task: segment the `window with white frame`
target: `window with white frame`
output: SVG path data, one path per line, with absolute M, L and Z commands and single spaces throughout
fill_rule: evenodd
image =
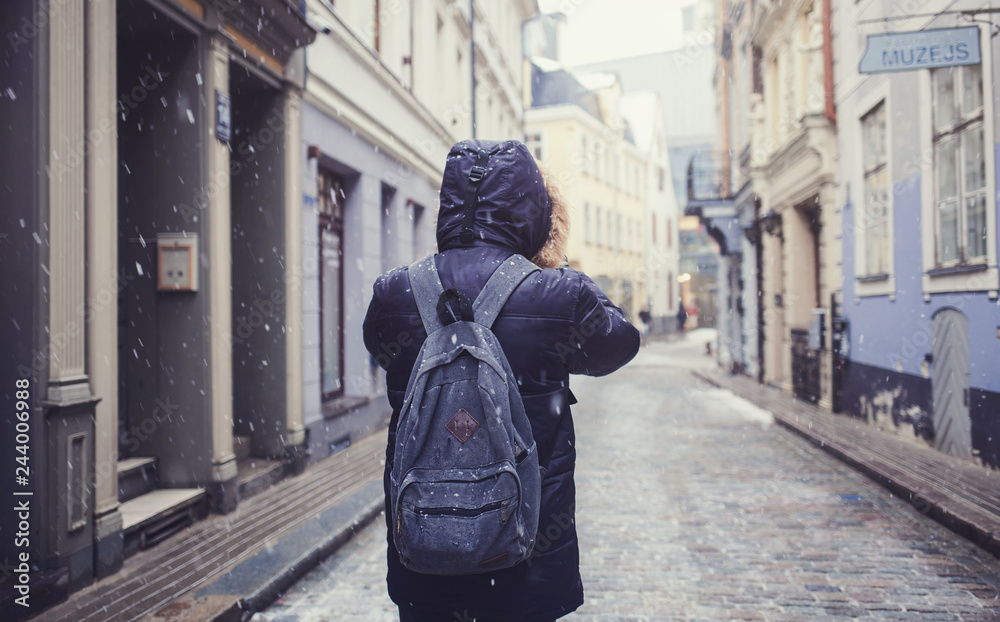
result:
M 526 134 L 526 146 L 536 161 L 543 162 L 545 158 L 544 143 L 542 134 L 539 132 Z
M 985 261 L 987 256 L 986 217 L 987 196 L 986 159 L 984 134 L 983 80 L 981 64 L 932 70 L 931 77 L 933 100 L 933 135 L 935 176 L 935 266 L 941 268 Z
M 589 203 L 585 202 L 584 205 L 584 241 L 590 244 L 591 240 L 591 214 L 590 207 Z
M 890 253 L 889 208 L 890 194 L 886 123 L 886 107 L 884 99 L 861 118 L 864 177 L 864 205 L 858 214 L 855 228 L 863 237 L 864 260 L 863 273 L 868 276 L 888 274 Z

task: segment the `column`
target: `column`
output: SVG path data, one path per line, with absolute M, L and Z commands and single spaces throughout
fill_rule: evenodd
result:
M 111 575 L 122 567 L 122 517 L 118 510 L 117 433 L 118 424 L 117 271 L 117 235 L 116 32 L 116 0 L 89 0 L 87 7 L 88 32 L 87 45 L 86 119 L 89 156 L 87 171 L 87 308 L 88 372 L 92 394 L 100 398 L 95 408 L 95 471 L 94 484 L 95 506 L 95 570 L 98 577 Z
M 43 187 L 42 210 L 48 209 L 47 259 L 42 253 L 43 270 L 48 274 L 48 333 L 47 349 L 48 377 L 43 428 L 44 447 L 38 450 L 39 463 L 45 466 L 38 475 L 43 501 L 40 541 L 44 553 L 39 566 L 45 571 L 66 570 L 66 578 L 52 589 L 76 591 L 93 581 L 93 537 L 91 473 L 94 463 L 94 399 L 90 388 L 86 369 L 87 329 L 85 313 L 86 258 L 85 253 L 86 234 L 85 187 L 87 167 L 87 149 L 84 105 L 85 91 L 85 2 L 51 2 L 49 7 L 47 41 L 39 47 L 47 51 L 47 67 L 43 62 L 43 77 L 48 93 L 47 107 L 43 105 L 42 158 L 47 165 L 47 176 L 41 176 Z
M 286 432 L 285 443 L 293 472 L 298 473 L 305 468 L 306 457 L 303 390 L 303 363 L 302 244 L 302 212 L 301 159 L 302 143 L 301 92 L 295 87 L 286 85 L 283 100 L 284 126 L 284 171 L 285 265 L 286 385 Z
M 233 391 L 232 352 L 229 346 L 229 337 L 232 333 L 231 282 L 231 224 L 229 171 L 230 167 L 230 152 L 227 144 L 215 137 L 216 118 L 215 91 L 229 92 L 228 43 L 222 35 L 213 35 L 206 47 L 207 56 L 204 95 L 206 99 L 206 150 L 207 162 L 206 179 L 219 182 L 220 190 L 212 196 L 208 211 L 208 234 L 209 273 L 208 286 L 210 327 L 209 346 L 210 355 L 212 462 L 212 474 L 209 489 L 214 511 L 226 513 L 235 509 L 237 502 L 237 468 L 233 445 Z
M 84 57 L 80 52 L 84 47 L 84 8 L 82 3 L 56 3 L 50 8 L 49 107 L 48 131 L 49 277 L 50 302 L 49 311 L 49 361 L 48 400 L 55 403 L 71 403 L 91 396 L 85 369 L 85 330 L 83 314 L 85 287 L 84 225 L 85 221 L 85 130 L 84 107 L 79 103 L 84 93 Z

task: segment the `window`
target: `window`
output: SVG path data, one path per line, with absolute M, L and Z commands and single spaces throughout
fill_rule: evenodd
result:
M 589 153 L 587 136 L 583 134 L 582 139 L 581 161 L 583 173 L 588 175 L 589 171 L 589 167 L 588 162 L 590 155 Z
M 544 161 L 544 147 L 542 133 L 534 133 L 526 134 L 526 146 L 536 161 L 540 162 Z
M 600 206 L 596 207 L 595 231 L 594 240 L 595 244 L 599 245 L 603 242 L 603 237 L 602 233 L 604 230 L 602 220 L 602 214 Z
M 688 33 L 694 31 L 694 15 L 695 5 L 690 5 L 682 8 L 682 24 L 683 32 Z
M 864 199 L 863 212 L 857 215 L 856 230 L 863 234 L 864 264 L 864 274 L 870 276 L 888 274 L 890 253 L 889 246 L 890 235 L 889 226 L 889 170 L 887 156 L 886 108 L 884 100 L 862 118 L 862 138 L 864 177 Z
M 342 179 L 332 173 L 320 169 L 318 177 L 320 277 L 321 382 L 322 398 L 326 400 L 342 396 L 344 391 L 343 356 L 343 216 L 347 197 Z
M 397 258 L 399 240 L 394 203 L 396 190 L 384 183 L 381 186 L 381 246 L 382 272 L 387 272 L 397 266 Z
M 416 203 L 411 201 L 412 207 L 412 220 L 413 224 L 412 239 L 412 262 L 420 259 L 423 255 L 422 251 L 425 221 L 424 215 L 425 211 L 424 207 Z
M 591 220 L 590 207 L 589 203 L 584 202 L 584 241 L 588 243 L 591 242 Z
M 376 53 L 382 53 L 381 44 L 381 13 L 380 0 L 374 0 L 374 13 L 373 18 L 374 28 L 374 46 Z
M 675 286 L 672 271 L 668 273 L 667 283 L 668 303 L 668 309 L 672 309 L 674 306 L 674 288 Z
M 986 158 L 984 138 L 983 78 L 981 64 L 932 70 L 935 206 L 935 266 L 942 267 L 984 262 L 987 256 L 986 187 Z

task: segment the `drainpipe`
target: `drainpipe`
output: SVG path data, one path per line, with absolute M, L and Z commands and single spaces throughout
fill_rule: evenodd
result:
M 410 77 L 409 84 L 409 90 L 413 93 L 415 86 L 415 75 L 413 59 L 414 53 L 415 25 L 414 4 L 415 0 L 410 0 L 409 5 L 409 16 L 410 20 L 409 37 L 409 57 L 408 55 Z
M 475 20 L 474 14 L 475 8 L 475 0 L 469 0 L 469 8 L 470 14 L 469 18 L 470 40 L 470 57 L 471 79 L 471 123 L 472 121 L 471 135 L 472 139 L 476 139 L 476 67 L 475 69 L 476 62 L 474 26 Z
M 822 18 L 823 22 L 823 48 L 824 70 L 825 110 L 825 116 L 832 124 L 836 124 L 836 111 L 834 97 L 834 83 L 833 66 L 831 0 L 823 0 L 822 8 L 823 12 Z

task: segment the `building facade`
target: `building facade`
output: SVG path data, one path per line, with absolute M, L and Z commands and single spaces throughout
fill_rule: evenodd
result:
M 752 19 L 752 42 L 760 51 L 760 69 L 763 93 L 751 111 L 751 180 L 760 202 L 763 254 L 763 381 L 830 409 L 832 405 L 832 358 L 828 340 L 814 338 L 829 329 L 831 300 L 839 295 L 841 281 L 839 244 L 840 212 L 835 199 L 835 169 L 837 150 L 832 80 L 832 37 L 830 29 L 829 3 L 817 0 L 771 5 L 756 4 Z
M 210 509 L 229 513 L 240 498 L 239 437 L 245 437 L 256 453 L 296 470 L 305 457 L 300 385 L 289 381 L 302 358 L 296 274 L 299 222 L 301 66 L 299 49 L 315 36 L 302 15 L 279 0 L 233 2 L 92 0 L 85 2 L 5 2 L 1 13 L 6 34 L 3 114 L 13 145 L 3 156 L 3 290 L 20 292 L 19 300 L 6 299 L 2 377 L 5 387 L 24 387 L 30 476 L 19 484 L 33 492 L 29 551 L 35 602 L 51 603 L 121 568 L 125 557 L 187 525 Z M 271 322 L 242 324 L 253 306 Z
M 122 568 L 125 558 L 214 512 L 231 513 L 246 496 L 384 427 L 389 415 L 383 380 L 359 338 L 372 283 L 379 274 L 434 251 L 438 187 L 449 146 L 466 137 L 523 138 L 520 24 L 538 11 L 535 2 L 291 2 L 287 0 L 83 0 L 74 2 L 21 0 L 0 6 L 5 43 L 0 113 L 11 140 L 0 167 L 0 258 L 4 297 L 3 393 L 12 405 L 22 401 L 25 422 L 5 418 L 5 440 L 28 428 L 23 460 L 31 464 L 31 580 L 33 601 L 50 604 Z M 5 580 L 0 609 L 18 595 Z M 13 471 L 19 454 L 0 451 Z
M 958 11 L 980 8 L 973 2 L 928 2 L 919 13 L 939 16 L 907 18 L 902 12 L 865 5 L 835 8 L 835 25 L 839 32 L 857 35 L 838 37 L 838 58 L 861 59 L 867 35 L 971 27 L 982 56 L 979 63 L 891 72 L 859 73 L 858 63 L 846 62 L 837 67 L 840 153 L 838 203 L 843 205 L 843 315 L 849 327 L 844 349 L 849 361 L 844 371 L 843 400 L 845 412 L 957 456 L 1000 468 L 1000 374 L 1000 326 L 996 176 L 997 147 L 995 93 L 1000 49 L 989 28 L 956 15 Z
M 459 3 L 434 0 L 411 2 L 341 2 L 307 1 L 311 22 L 321 30 L 306 54 L 307 77 L 303 103 L 302 236 L 304 418 L 311 460 L 320 459 L 385 426 L 390 414 L 381 370 L 359 339 L 373 283 L 380 274 L 434 252 L 438 191 L 447 154 L 453 143 L 466 138 L 523 139 L 521 24 L 538 12 L 534 0 L 509 3 Z M 385 344 L 385 356 L 392 356 L 392 344 Z
M 570 266 L 591 276 L 597 284 L 632 321 L 638 321 L 640 311 L 649 304 L 644 227 L 646 222 L 647 154 L 637 147 L 626 132 L 620 106 L 621 88 L 615 77 L 607 74 L 589 77 L 589 87 L 554 61 L 536 59 L 528 63 L 531 74 L 525 117 L 525 130 L 529 149 L 557 180 L 570 208 L 570 231 L 566 251 Z
M 643 304 L 650 315 L 646 328 L 648 334 L 662 334 L 670 331 L 676 326 L 670 322 L 680 302 L 678 277 L 680 256 L 678 240 L 677 216 L 679 212 L 670 171 L 669 146 L 663 126 L 659 93 L 655 91 L 624 93 L 620 102 L 624 122 L 645 162 L 645 189 L 644 193 L 645 213 L 643 232 L 646 265 L 647 299 Z

